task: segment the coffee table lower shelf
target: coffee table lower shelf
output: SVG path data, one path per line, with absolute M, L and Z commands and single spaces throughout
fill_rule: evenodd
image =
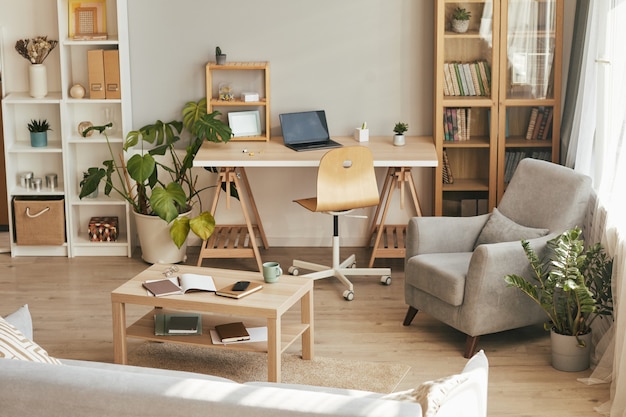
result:
M 210 335 L 210 330 L 215 328 L 215 325 L 238 321 L 242 321 L 247 328 L 267 326 L 266 322 L 261 319 L 241 318 L 212 314 L 202 314 L 202 335 L 178 335 L 158 336 L 154 334 L 155 327 L 154 318 L 155 314 L 181 313 L 181 311 L 154 309 L 126 328 L 126 337 L 152 341 L 165 342 L 201 346 L 206 346 L 211 348 L 268 353 L 267 341 L 259 342 L 234 343 L 224 344 L 213 344 Z M 281 354 L 288 348 L 309 328 L 308 324 L 284 321 L 281 327 Z

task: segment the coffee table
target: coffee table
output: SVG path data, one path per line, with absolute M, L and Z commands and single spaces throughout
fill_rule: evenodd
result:
M 156 263 L 119 287 L 111 293 L 113 328 L 114 363 L 127 364 L 127 338 L 136 338 L 154 341 L 198 345 L 210 348 L 262 352 L 267 352 L 268 359 L 268 382 L 281 382 L 281 354 L 301 336 L 302 358 L 310 361 L 314 357 L 313 280 L 285 275 L 281 276 L 278 282 L 270 284 L 263 283 L 263 289 L 240 299 L 233 299 L 216 295 L 208 292 L 200 292 L 160 297 L 151 296 L 142 286 L 142 281 L 164 279 L 164 273 L 171 265 Z M 184 336 L 155 336 L 154 331 L 154 313 L 177 312 L 201 312 L 203 329 L 202 335 Z M 247 327 L 267 326 L 268 336 L 267 342 L 234 343 L 223 345 L 213 344 L 210 337 L 210 331 L 215 325 L 242 320 Z M 178 265 L 178 274 L 191 273 L 212 276 L 218 289 L 239 280 L 264 281 L 260 272 L 252 272 Z M 154 307 L 151 311 L 128 327 L 126 323 L 126 304 Z M 284 314 L 291 310 L 295 310 L 295 314 L 289 314 L 284 318 Z M 300 310 L 299 319 L 297 312 L 298 304 Z

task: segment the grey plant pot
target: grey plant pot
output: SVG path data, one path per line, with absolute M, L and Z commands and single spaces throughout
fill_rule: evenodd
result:
M 223 55 L 216 55 L 216 61 L 217 65 L 224 65 L 226 62 L 227 55 L 225 54 L 221 54 Z
M 469 20 L 461 20 L 453 19 L 451 23 L 452 29 L 454 32 L 459 33 L 466 33 L 469 27 Z
M 585 347 L 578 346 L 578 342 L 575 336 L 562 335 L 551 331 L 552 366 L 558 370 L 569 372 L 576 372 L 588 369 L 590 365 L 591 339 L 591 332 L 578 337 L 585 343 Z

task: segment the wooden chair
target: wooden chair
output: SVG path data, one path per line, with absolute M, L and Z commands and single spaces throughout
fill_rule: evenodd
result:
M 317 196 L 294 201 L 313 212 L 323 212 L 333 216 L 333 231 L 332 246 L 333 252 L 332 267 L 298 260 L 294 260 L 292 265 L 289 269 L 289 273 L 293 275 L 299 275 L 299 268 L 315 271 L 302 276 L 317 280 L 323 278 L 336 277 L 349 288 L 342 293 L 346 300 L 351 301 L 354 297 L 354 290 L 353 285 L 345 276 L 362 275 L 381 275 L 381 282 L 387 285 L 391 283 L 391 268 L 356 268 L 356 259 L 354 253 L 340 263 L 339 221 L 338 217 L 349 213 L 354 209 L 374 206 L 379 203 L 379 196 L 373 163 L 373 157 L 369 148 L 360 146 L 346 146 L 328 151 L 321 159 L 317 176 Z

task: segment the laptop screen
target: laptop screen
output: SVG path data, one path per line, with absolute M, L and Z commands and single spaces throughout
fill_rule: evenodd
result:
M 325 113 L 322 109 L 318 111 L 310 111 L 279 114 L 283 138 L 285 144 L 316 142 L 325 141 L 329 139 L 329 133 Z

